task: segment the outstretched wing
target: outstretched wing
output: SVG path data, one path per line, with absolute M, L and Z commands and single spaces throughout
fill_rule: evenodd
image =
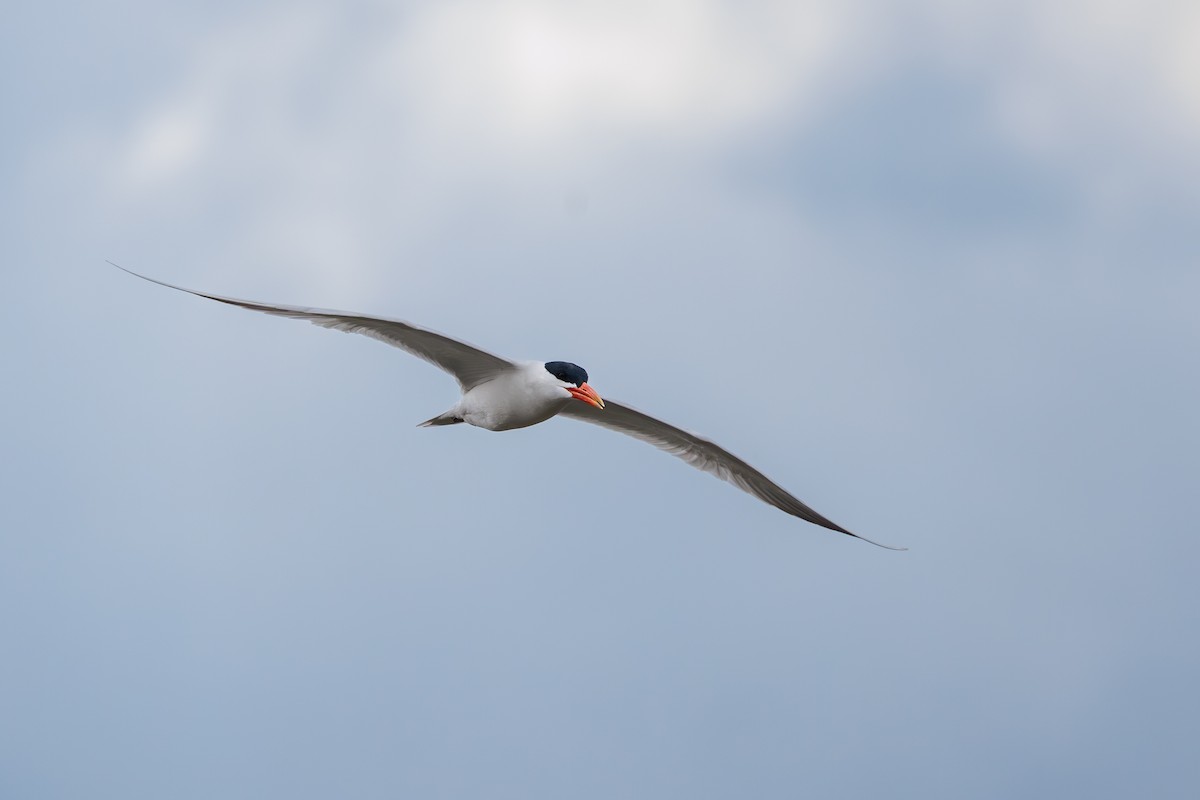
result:
M 446 371 L 456 378 L 463 393 L 515 367 L 512 362 L 447 336 L 398 320 L 330 310 L 261 303 L 199 292 L 170 284 L 135 273 L 112 262 L 107 262 L 132 275 L 163 286 L 223 303 L 278 316 L 306 320 L 320 326 L 349 333 L 359 333 L 397 347 Z
M 749 464 L 708 440 L 675 427 L 627 406 L 606 398 L 604 410 L 582 403 L 571 403 L 558 415 L 591 423 L 623 433 L 649 443 L 685 461 L 694 467 L 714 475 L 784 512 L 815 524 L 893 550 L 903 550 L 878 543 L 847 530 L 818 513 L 783 489 Z

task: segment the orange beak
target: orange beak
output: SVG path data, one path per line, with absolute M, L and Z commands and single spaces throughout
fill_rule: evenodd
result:
M 600 409 L 604 409 L 604 403 L 600 396 L 586 382 L 577 387 L 567 387 L 567 389 L 574 398 L 596 407 Z

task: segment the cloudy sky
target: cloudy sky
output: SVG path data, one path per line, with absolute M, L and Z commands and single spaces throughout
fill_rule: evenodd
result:
M 1200 10 L 1190 2 L 680 2 L 80 3 L 66 0 L 10 8 L 0 49 L 0 228 L 6 248 L 0 423 L 0 792 L 4 798 L 253 798 L 1194 797 L 1200 780 L 1198 493 L 1200 489 Z M 349 309 L 409 319 L 515 357 L 578 361 L 601 392 L 715 438 L 843 525 L 911 551 L 890 552 L 801 523 L 633 440 L 563 420 L 507 434 L 413 427 L 455 401 L 454 382 L 419 361 L 377 343 L 194 299 L 126 276 L 104 259 L 189 287 L 264 301 Z

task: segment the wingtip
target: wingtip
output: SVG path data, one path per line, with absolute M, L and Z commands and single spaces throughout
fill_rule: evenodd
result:
M 850 535 L 863 541 L 881 548 L 892 551 L 901 552 L 909 551 L 909 547 L 900 547 L 887 545 L 867 538 L 857 534 L 846 532 Z
M 111 260 L 106 260 L 107 263 L 135 277 L 160 286 L 200 297 L 234 305 L 238 304 L 230 299 L 204 293 L 176 285 L 141 274 L 122 266 Z
M 165 286 L 169 288 L 177 288 L 141 274 L 127 268 L 111 260 L 105 259 L 106 263 L 128 274 L 150 282 Z
M 832 526 L 824 526 L 836 531 L 861 540 L 869 544 L 885 549 L 893 551 L 906 551 L 910 548 L 892 546 L 884 544 L 848 530 L 840 526 L 834 525 Z

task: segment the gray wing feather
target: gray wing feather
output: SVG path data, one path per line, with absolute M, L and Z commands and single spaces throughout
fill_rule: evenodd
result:
M 464 392 L 490 380 L 513 367 L 512 362 L 447 336 L 398 320 L 338 311 L 254 302 L 200 292 L 173 285 L 144 276 L 113 264 L 124 271 L 148 281 L 197 296 L 223 303 L 278 316 L 305 320 L 326 328 L 365 335 L 401 349 L 453 375 Z
M 625 405 L 606 399 L 603 410 L 581 403 L 570 403 L 559 415 L 605 427 L 637 438 L 683 460 L 692 466 L 716 477 L 789 514 L 828 529 L 852 536 L 888 549 L 901 550 L 867 539 L 836 524 L 793 496 L 746 462 L 706 439 L 668 424 Z

